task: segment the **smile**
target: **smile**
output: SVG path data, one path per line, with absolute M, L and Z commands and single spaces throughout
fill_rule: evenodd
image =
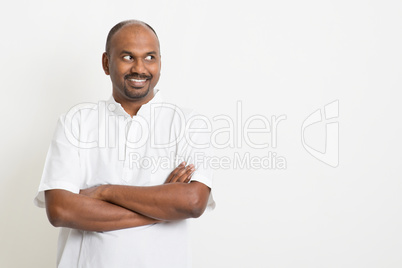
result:
M 129 79 L 130 81 L 138 83 L 142 83 L 146 81 L 146 79 Z
M 127 78 L 128 85 L 133 88 L 139 89 L 145 87 L 145 86 L 147 83 L 148 79 L 129 78 L 128 80 Z

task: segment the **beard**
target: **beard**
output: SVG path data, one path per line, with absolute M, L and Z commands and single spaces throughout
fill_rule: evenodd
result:
M 139 99 L 143 98 L 148 95 L 150 91 L 151 83 L 153 76 L 151 75 L 147 75 L 143 74 L 133 73 L 134 74 L 125 75 L 124 79 L 124 83 L 123 90 L 124 88 L 124 93 L 128 98 L 133 99 Z M 125 82 L 129 79 L 133 79 L 146 79 L 148 84 L 146 87 L 138 88 L 133 87 L 129 85 Z
M 126 96 L 127 97 L 131 99 L 139 99 L 143 98 L 149 94 L 150 90 L 150 84 L 149 86 L 145 88 L 139 89 L 131 88 L 130 90 L 125 84 L 124 86 L 124 92 Z

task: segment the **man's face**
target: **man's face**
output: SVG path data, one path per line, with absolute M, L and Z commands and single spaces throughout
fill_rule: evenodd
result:
M 105 73 L 110 75 L 113 86 L 113 95 L 117 101 L 129 101 L 150 100 L 153 95 L 153 90 L 159 80 L 161 65 L 160 52 L 158 40 L 154 33 L 148 28 L 142 25 L 126 25 L 113 36 L 111 42 L 110 50 L 108 55 L 104 54 L 103 59 L 103 66 Z

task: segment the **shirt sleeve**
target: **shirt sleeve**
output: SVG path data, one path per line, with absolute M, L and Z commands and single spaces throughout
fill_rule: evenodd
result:
M 77 146 L 73 145 L 70 141 L 67 135 L 70 135 L 78 130 L 78 125 L 66 120 L 65 116 L 61 116 L 58 121 L 50 147 L 48 151 L 42 176 L 37 195 L 34 200 L 34 204 L 39 207 L 45 207 L 44 191 L 54 189 L 61 189 L 73 192 L 74 193 L 79 193 L 80 187 L 80 170 L 79 151 Z
M 207 117 L 198 114 L 192 113 L 187 119 L 184 136 L 179 143 L 179 158 L 184 160 L 188 164 L 194 164 L 196 170 L 192 176 L 191 181 L 197 181 L 202 183 L 209 187 L 211 190 L 207 206 L 208 211 L 214 209 L 216 204 L 213 198 L 212 187 L 213 189 L 213 178 L 214 172 L 212 166 L 210 165 L 210 161 L 214 156 L 214 151 L 211 142 L 211 137 L 212 127 L 210 122 Z

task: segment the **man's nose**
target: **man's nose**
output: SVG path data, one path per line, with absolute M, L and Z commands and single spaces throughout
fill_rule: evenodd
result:
M 131 68 L 131 72 L 133 72 L 141 74 L 146 73 L 146 69 L 144 63 L 142 59 L 139 59 L 135 61 L 134 60 Z

